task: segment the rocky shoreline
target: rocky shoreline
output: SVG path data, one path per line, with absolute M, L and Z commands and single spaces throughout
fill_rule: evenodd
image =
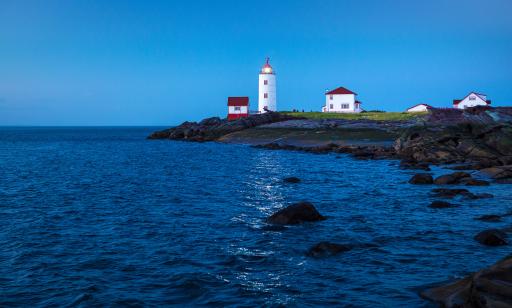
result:
M 248 143 L 262 149 L 301 151 L 316 154 L 338 153 L 350 155 L 357 159 L 399 159 L 401 169 L 414 169 L 424 171 L 413 176 L 408 183 L 415 185 L 435 186 L 431 191 L 431 197 L 442 199 L 431 202 L 429 207 L 438 210 L 460 206 L 451 202 L 452 198 L 462 203 L 465 199 L 482 199 L 494 197 L 486 193 L 475 194 L 460 186 L 485 186 L 512 183 L 512 108 L 477 107 L 465 110 L 432 109 L 426 117 L 412 121 L 392 122 L 301 119 L 278 113 L 269 113 L 229 122 L 218 118 L 206 119 L 198 123 L 186 122 L 177 127 L 154 133 L 148 139 L 165 139 L 189 141 L 221 141 L 256 139 L 260 135 L 267 133 L 267 137 Z M 481 271 L 455 283 L 423 291 L 421 296 L 446 307 L 512 307 L 512 259 L 506 259 L 487 269 Z M 294 224 L 326 219 L 308 202 L 290 206 L 272 215 L 267 222 L 271 224 Z M 507 234 L 511 232 L 510 228 L 501 230 L 491 229 L 484 230 L 474 236 L 474 240 L 486 246 L 508 245 Z M 344 244 L 322 242 L 309 249 L 307 255 L 317 257 L 341 253 L 352 248 Z M 434 178 L 428 172 L 432 164 L 457 171 Z M 509 213 L 501 215 L 484 215 L 478 219 L 484 222 L 498 221 Z M 290 183 L 300 182 L 298 178 L 284 180 Z M 302 139 L 313 138 L 304 144 L 297 141 Z M 340 138 L 332 137 L 340 134 Z M 449 187 L 456 184 L 456 188 Z

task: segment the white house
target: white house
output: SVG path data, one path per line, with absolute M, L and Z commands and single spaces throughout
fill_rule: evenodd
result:
M 326 93 L 326 100 L 325 105 L 322 109 L 322 112 L 347 113 L 358 113 L 362 111 L 361 106 L 361 102 L 357 101 L 355 97 L 357 94 L 343 87 L 339 87 Z
M 259 87 L 258 110 L 259 113 L 263 113 L 267 111 L 276 111 L 276 77 L 272 67 L 270 66 L 268 57 L 265 64 L 262 68 L 259 74 Z
M 413 106 L 407 109 L 406 112 L 425 112 L 432 108 L 433 107 L 427 104 L 422 103 Z
M 487 100 L 487 96 L 485 94 L 481 94 L 474 92 L 470 92 L 464 99 L 458 100 L 453 100 L 453 108 L 462 109 L 469 108 L 467 107 L 483 106 L 487 106 L 491 104 L 491 100 Z

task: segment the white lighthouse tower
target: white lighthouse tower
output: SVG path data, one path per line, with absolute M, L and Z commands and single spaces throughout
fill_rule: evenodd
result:
M 258 111 L 260 113 L 264 113 L 268 111 L 276 111 L 276 77 L 274 72 L 272 68 L 269 63 L 269 58 L 267 58 L 264 66 L 263 66 L 259 75 L 259 88 Z

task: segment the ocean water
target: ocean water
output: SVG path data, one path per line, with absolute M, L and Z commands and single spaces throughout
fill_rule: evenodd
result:
M 0 128 L 0 306 L 161 306 L 165 305 L 272 306 L 316 306 L 335 305 L 353 307 L 427 307 L 431 305 L 420 298 L 417 293 L 429 284 L 454 279 L 491 264 L 510 253 L 510 247 L 484 247 L 471 238 L 485 228 L 510 226 L 512 216 L 494 224 L 473 220 L 479 215 L 504 213 L 512 210 L 511 185 L 471 188 L 471 192 L 491 192 L 496 198 L 458 202 L 462 206 L 452 209 L 430 209 L 430 187 L 409 185 L 407 181 L 415 171 L 399 170 L 397 160 L 359 161 L 343 155 L 324 155 L 257 149 L 242 145 L 144 140 L 156 128 L 9 128 Z M 327 220 L 278 230 L 267 227 L 263 219 L 283 206 L 302 200 L 312 201 Z M 358 245 L 355 249 L 332 257 L 316 259 L 304 256 L 308 248 L 321 240 Z M 298 175 L 303 181 L 298 184 L 284 184 L 281 178 Z M 448 172 L 437 168 L 434 173 Z

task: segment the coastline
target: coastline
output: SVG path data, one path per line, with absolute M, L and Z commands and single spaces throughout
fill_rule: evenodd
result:
M 209 118 L 198 123 L 186 122 L 177 127 L 152 134 L 148 139 L 165 139 L 202 142 L 213 141 L 224 143 L 246 144 L 262 149 L 302 151 L 315 154 L 336 153 L 348 154 L 357 159 L 400 159 L 400 168 L 423 170 L 408 181 L 412 185 L 424 185 L 428 187 L 442 187 L 432 189 L 431 195 L 448 201 L 453 198 L 470 199 L 493 198 L 491 194 L 473 194 L 469 190 L 460 188 L 454 189 L 446 187 L 473 186 L 483 186 L 512 183 L 512 108 L 495 108 L 485 107 L 462 110 L 432 110 L 428 115 L 404 121 L 391 121 L 312 119 L 300 118 L 278 113 L 269 113 L 229 122 L 218 118 Z M 499 303 L 505 303 L 510 299 L 485 288 L 485 294 L 479 289 L 468 287 L 472 280 L 480 279 L 480 273 L 455 283 L 427 290 L 421 293 L 422 297 L 449 307 L 454 307 L 461 303 L 475 305 L 483 299 L 498 298 Z M 483 231 L 474 238 L 483 245 L 491 246 L 507 244 L 507 235 L 512 229 L 507 228 L 498 230 L 490 229 Z M 447 169 L 464 170 L 442 175 L 434 179 L 429 172 L 431 164 Z M 498 265 L 484 271 L 489 279 L 498 283 L 501 267 Z M 445 201 L 433 201 L 430 207 L 440 208 L 457 206 Z M 512 268 L 506 268 L 507 273 L 512 274 Z M 464 292 L 460 291 L 459 285 L 464 285 Z M 494 270 L 498 266 L 500 271 Z

